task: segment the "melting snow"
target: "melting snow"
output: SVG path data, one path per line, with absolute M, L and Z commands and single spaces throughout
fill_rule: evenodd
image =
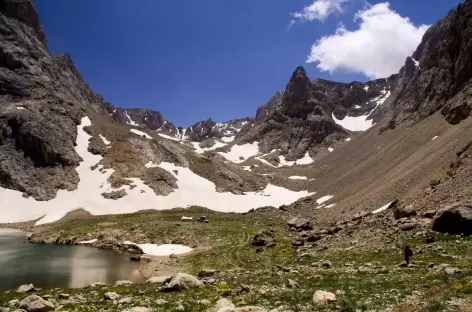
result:
M 391 202 L 387 204 L 378 209 L 373 211 L 372 213 L 375 214 L 382 212 L 388 209 L 388 207 L 393 203 Z
M 198 145 L 201 143 L 197 142 L 192 142 L 192 144 L 194 148 L 196 153 L 202 154 L 206 151 L 214 150 L 215 149 L 226 146 L 228 144 L 220 142 L 215 142 L 215 144 L 214 145 L 210 147 L 202 148 Z
M 419 61 L 418 61 L 413 58 L 411 58 L 414 63 L 416 67 L 419 67 Z
M 95 215 L 132 213 L 142 210 L 162 210 L 195 205 L 223 212 L 246 212 L 253 208 L 265 206 L 279 206 L 284 204 L 288 205 L 303 197 L 309 196 L 313 194 L 306 191 L 295 192 L 269 183 L 264 190 L 256 192 L 248 192 L 243 195 L 216 192 L 216 187 L 214 183 L 194 173 L 188 168 L 178 167 L 170 163 L 162 163 L 157 166 L 166 170 L 177 179 L 178 188 L 167 196 L 156 196 L 154 191 L 137 178 L 128 178 L 136 186 L 132 189 L 127 185 L 120 188 L 126 190 L 128 194 L 120 199 L 114 200 L 105 199 L 100 193 L 118 190 L 111 187 L 107 180 L 114 171 L 110 169 L 102 171 L 89 169 L 103 158 L 99 155 L 93 155 L 88 150 L 88 140 L 92 137 L 84 131 L 83 127 L 92 125 L 89 117 L 84 117 L 81 124 L 77 128 L 78 132 L 75 150 L 84 159 L 76 169 L 80 179 L 77 189 L 73 191 L 59 190 L 55 198 L 48 201 L 37 201 L 32 198 L 24 198 L 21 192 L 0 187 L 0 223 L 19 222 L 42 218 L 35 225 L 53 222 L 62 218 L 69 212 L 81 208 Z M 173 171 L 178 169 L 178 175 Z
M 146 166 L 144 167 L 149 168 L 154 168 L 159 166 L 151 161 L 150 161 L 144 165 Z
M 99 134 L 99 136 L 105 145 L 110 145 L 111 142 L 106 139 L 103 135 Z
M 333 148 L 329 147 L 328 150 L 329 152 L 333 152 L 335 150 Z
M 236 136 L 231 136 L 229 137 L 223 137 L 220 139 L 224 142 L 229 143 L 233 141 L 234 141 L 235 137 Z
M 247 171 L 251 171 L 251 166 L 243 166 L 243 168 L 242 166 L 243 170 Z
M 140 136 L 144 136 L 145 138 L 150 139 L 152 140 L 153 138 L 149 135 L 146 133 L 136 129 L 130 129 L 130 133 L 131 132 L 135 134 Z
M 291 176 L 289 177 L 288 178 L 288 179 L 295 180 L 307 180 L 307 177 L 303 176 Z
M 432 141 L 438 138 L 438 136 L 434 136 L 431 140 Z
M 300 159 L 296 160 L 295 164 L 296 163 L 298 165 L 307 165 L 313 163 L 314 161 L 310 156 L 308 152 L 308 151 L 307 151 L 304 156 Z
M 160 133 L 158 133 L 159 136 L 170 140 L 176 141 L 180 141 L 182 140 L 171 136 L 170 136 Z
M 91 240 L 78 242 L 78 244 L 92 244 L 96 242 L 97 240 L 98 239 L 93 239 Z
M 336 206 L 336 203 L 333 204 L 327 205 L 324 207 L 329 209 L 330 208 L 332 208 Z
M 350 140 L 351 142 L 351 138 L 346 138 L 345 141 L 349 142 Z
M 125 114 L 128 119 L 127 125 L 128 124 L 134 126 L 138 126 L 138 124 L 132 120 L 127 111 L 125 109 Z
M 19 110 L 24 110 L 25 108 L 21 106 L 17 106 L 16 109 Z
M 259 149 L 258 144 L 260 143 L 256 141 L 256 142 L 244 144 L 242 145 L 234 145 L 229 152 L 219 152 L 222 156 L 231 161 L 235 163 L 241 163 L 248 159 L 249 158 L 258 154 L 259 153 Z
M 136 244 L 130 241 L 126 241 L 122 244 L 129 245 L 135 245 L 139 247 L 143 250 L 144 254 L 155 256 L 168 256 L 172 254 L 182 254 L 190 252 L 193 250 L 191 247 L 183 245 L 177 244 L 165 244 L 161 245 L 151 244 Z
M 367 93 L 367 90 L 368 92 L 369 86 L 365 86 L 364 89 Z
M 326 195 L 328 196 L 324 196 L 316 200 L 317 204 L 323 204 L 328 201 L 335 196 L 331 195 Z

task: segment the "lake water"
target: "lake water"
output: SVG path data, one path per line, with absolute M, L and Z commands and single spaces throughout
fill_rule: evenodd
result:
M 0 290 L 14 289 L 23 284 L 33 283 L 37 287 L 45 288 L 50 287 L 76 288 L 87 286 L 95 282 L 102 282 L 111 284 L 119 280 L 130 280 L 134 282 L 142 282 L 143 278 L 138 271 L 140 264 L 129 260 L 129 256 L 120 254 L 110 250 L 104 250 L 83 246 L 41 245 L 27 243 L 25 233 L 17 230 L 0 228 Z

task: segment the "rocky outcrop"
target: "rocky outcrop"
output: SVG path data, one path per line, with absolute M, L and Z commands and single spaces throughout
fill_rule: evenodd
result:
M 438 213 L 434 219 L 432 227 L 434 231 L 458 235 L 472 235 L 472 203 L 464 202 L 460 203 L 456 203 L 445 207 Z
M 431 27 L 425 34 L 420 44 L 412 56 L 407 58 L 404 66 L 400 71 L 398 82 L 395 88 L 395 92 L 389 107 L 392 119 L 398 124 L 405 120 L 410 119 L 416 120 L 424 118 L 440 110 L 448 122 L 455 124 L 468 117 L 472 109 L 472 86 L 471 82 L 472 74 L 472 1 L 467 0 L 460 4 L 447 15 Z
M 259 230 L 254 236 L 252 240 L 252 245 L 255 246 L 274 246 L 275 244 L 275 232 L 270 230 Z
M 178 273 L 173 276 L 172 276 L 170 280 L 167 281 L 163 288 L 164 291 L 178 291 L 193 288 L 203 287 L 204 285 L 202 282 L 195 277 L 189 274 L 183 273 Z

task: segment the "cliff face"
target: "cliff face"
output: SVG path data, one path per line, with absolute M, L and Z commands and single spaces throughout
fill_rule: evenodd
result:
M 471 85 L 472 71 L 472 1 L 468 0 L 449 12 L 446 16 L 431 27 L 425 34 L 420 44 L 412 56 L 408 58 L 400 71 L 398 83 L 395 87 L 394 99 L 390 106 L 391 123 L 399 123 L 407 119 L 422 119 L 440 110 L 448 122 L 455 124 L 468 117 L 472 109 Z

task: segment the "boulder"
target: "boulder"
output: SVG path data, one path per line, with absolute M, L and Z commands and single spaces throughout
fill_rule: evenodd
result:
M 287 222 L 288 226 L 296 230 L 312 230 L 313 228 L 313 226 L 310 219 L 306 218 L 302 218 L 296 217 L 297 218 L 293 218 Z
M 336 295 L 333 293 L 321 290 L 317 290 L 314 294 L 313 297 L 313 301 L 315 305 L 324 305 L 328 304 L 333 301 L 336 301 Z
M 275 242 L 275 232 L 271 230 L 260 230 L 260 231 L 256 233 L 252 240 L 252 245 L 255 246 L 266 246 L 273 245 Z
M 146 283 L 155 284 L 162 284 L 166 282 L 166 281 L 170 281 L 172 278 L 172 276 L 157 276 L 153 277 L 149 278 L 151 279 L 146 280 Z
M 134 307 L 127 311 L 130 312 L 152 312 L 153 310 L 149 308 L 143 307 Z
M 120 280 L 122 281 L 117 281 L 115 284 L 115 286 L 119 286 L 132 285 L 133 283 L 132 281 L 126 280 Z
M 35 295 L 31 295 L 23 299 L 19 304 L 19 309 L 22 309 L 27 311 L 28 312 L 39 312 L 54 311 L 55 307 L 54 306 L 51 302 L 45 300 L 39 296 Z
M 172 277 L 170 281 L 165 284 L 163 290 L 166 291 L 178 291 L 186 289 L 201 287 L 205 286 L 202 282 L 195 277 L 189 274 L 183 273 L 177 273 Z
M 468 236 L 472 235 L 472 203 L 468 202 L 459 202 L 451 205 L 447 206 L 438 213 L 434 219 L 432 227 L 433 231 L 452 234 L 459 235 L 463 234 Z
M 104 298 L 108 300 L 117 300 L 121 298 L 121 295 L 120 295 L 115 292 L 107 292 L 104 294 Z
M 219 271 L 212 269 L 201 269 L 199 273 L 198 272 L 198 276 L 199 278 L 210 277 L 212 276 Z
M 398 206 L 393 209 L 395 219 L 399 219 L 412 217 L 417 215 L 417 212 L 414 206 L 412 205 L 409 205 L 405 206 Z
M 33 284 L 24 284 L 26 285 L 21 285 L 17 290 L 17 292 L 22 293 L 30 292 L 34 290 L 34 288 L 35 288 Z

